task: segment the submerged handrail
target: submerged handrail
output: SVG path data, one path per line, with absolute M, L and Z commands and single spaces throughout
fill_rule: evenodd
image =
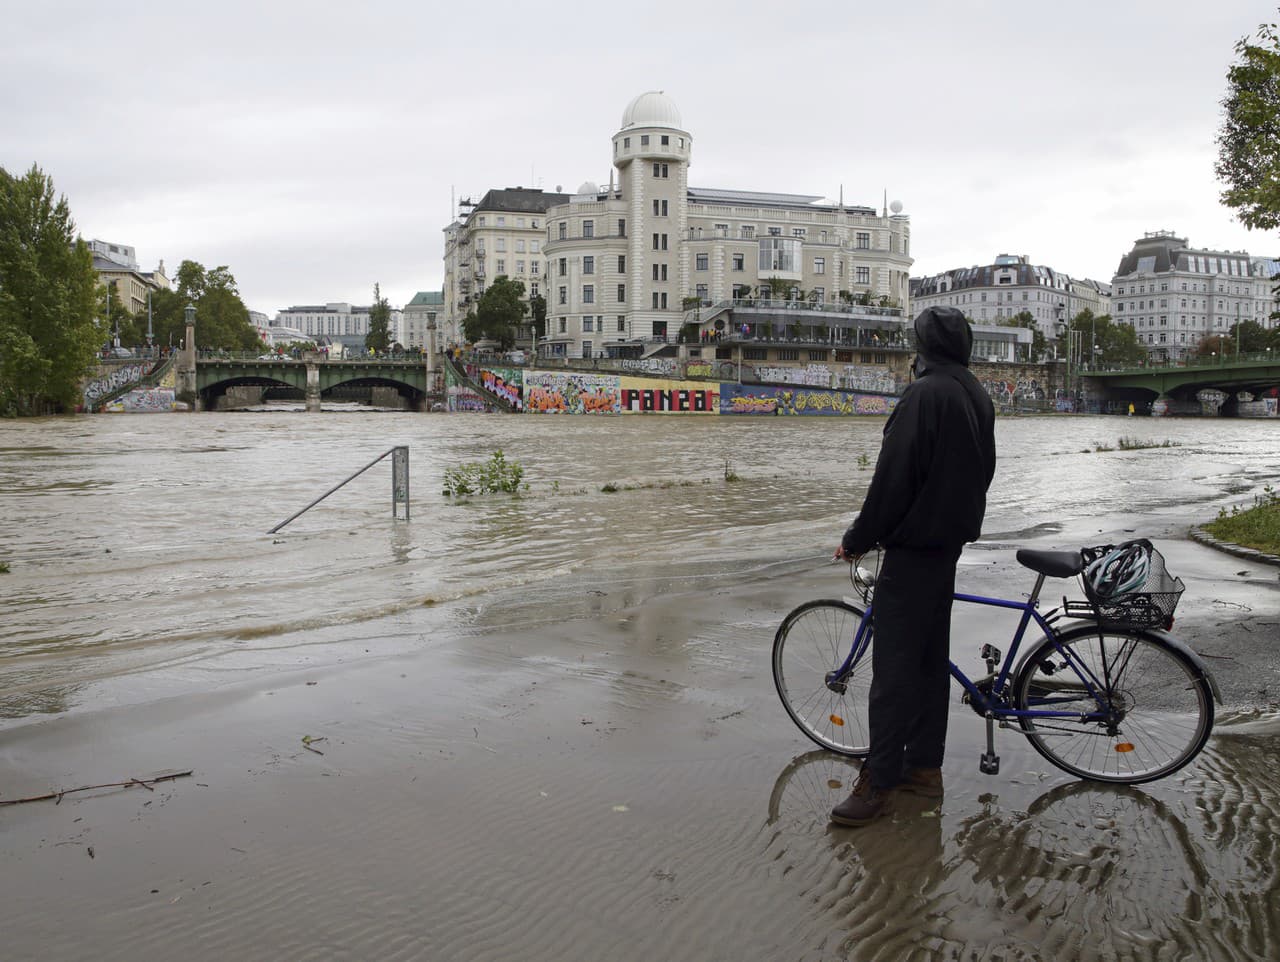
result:
M 275 533 L 351 481 L 390 455 L 396 455 L 393 465 L 393 515 L 397 504 L 403 501 L 406 507 L 405 520 L 409 517 L 408 496 L 408 468 L 407 457 L 408 447 L 398 446 L 386 451 L 330 489 L 297 512 L 271 529 L 267 533 Z

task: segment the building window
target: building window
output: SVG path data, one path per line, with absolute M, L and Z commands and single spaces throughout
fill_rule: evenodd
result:
M 668 135 L 661 135 L 660 141 L 661 145 L 665 146 L 669 146 L 670 140 Z
M 619 255 L 617 259 L 617 272 L 621 274 L 626 272 L 626 260 L 625 255 Z
M 819 275 L 825 274 L 825 258 L 821 257 L 816 257 L 814 260 L 814 269 L 813 267 L 814 274 Z
M 495 240 L 495 250 L 498 252 L 506 252 L 506 239 L 501 237 L 500 237 Z
M 700 303 L 704 303 L 708 301 L 708 285 L 703 284 L 696 285 L 695 295 Z
M 594 329 L 594 318 L 591 316 L 584 316 L 582 320 L 582 329 L 583 333 L 592 333 Z
M 870 249 L 870 232 L 856 232 L 855 245 L 857 249 Z
M 641 146 L 643 147 L 649 145 L 649 135 L 641 135 Z
M 558 321 L 558 331 L 562 334 L 566 333 L 566 318 L 562 317 Z
M 539 295 L 539 284 L 536 282 L 532 282 L 530 286 L 530 297 L 536 297 Z M 536 268 L 538 264 L 534 263 L 532 267 Z
M 486 226 L 486 217 L 482 215 L 477 218 L 477 226 L 482 227 Z
M 806 228 L 792 228 L 792 237 L 804 237 L 806 234 Z
M 558 276 L 563 277 L 567 275 L 567 258 L 563 258 L 563 257 L 558 259 Z
M 594 238 L 594 220 L 584 220 L 582 224 L 582 238 Z
M 778 352 L 778 361 L 797 361 L 799 357 L 799 353 L 798 350 L 790 349 L 780 349 Z
M 625 284 L 617 284 L 617 299 L 618 303 L 625 303 L 626 299 L 626 289 Z
M 567 305 L 567 286 L 560 286 L 558 292 L 558 303 L 561 305 Z
M 706 253 L 699 253 L 695 255 L 695 270 L 700 271 L 707 271 L 709 268 L 709 255 Z
M 779 227 L 768 227 L 768 236 L 781 236 L 783 230 Z
M 759 240 L 759 259 L 758 266 L 761 274 L 780 272 L 794 273 L 799 269 L 800 243 L 797 239 L 772 236 Z
M 669 177 L 669 168 L 667 163 L 653 163 L 653 176 L 656 178 L 662 178 L 664 179 Z
M 732 271 L 743 271 L 745 264 L 745 255 L 741 253 L 736 253 L 732 255 Z
M 516 260 L 516 274 L 525 274 L 525 260 Z
M 667 309 L 668 305 L 668 295 L 665 291 L 660 294 L 660 305 L 661 309 Z
M 651 293 L 652 303 L 652 309 L 658 309 L 659 305 L 659 295 L 657 291 Z
M 496 259 L 496 273 L 499 275 L 504 275 L 506 271 L 505 266 L 505 259 L 498 258 L 500 259 Z
M 666 217 L 668 214 L 668 201 L 664 199 L 663 200 L 655 199 L 653 201 L 653 215 Z
M 587 304 L 594 303 L 594 285 L 584 285 L 582 289 L 582 303 Z
M 631 144 L 630 141 L 630 137 L 625 137 L 623 143 L 624 149 L 630 149 Z
M 538 261 L 531 261 L 530 266 L 530 273 L 536 275 L 540 273 L 539 269 L 540 265 Z
M 582 270 L 583 274 L 594 274 L 594 256 L 588 255 L 584 255 L 582 262 Z
M 652 250 L 659 250 L 659 240 L 660 236 L 657 232 L 652 235 Z
M 625 333 L 626 327 L 625 315 L 617 315 L 617 331 L 621 333 Z
M 564 222 L 560 222 L 558 226 L 558 239 L 563 240 L 567 238 L 567 224 Z
M 661 250 L 668 250 L 668 235 L 664 233 L 660 235 L 661 239 Z
M 861 284 L 870 284 L 870 268 L 865 266 L 860 266 L 855 268 L 855 275 L 856 283 Z M 985 300 L 985 293 L 982 298 Z
M 755 235 L 755 225 L 743 225 L 740 229 L 742 239 L 752 239 Z

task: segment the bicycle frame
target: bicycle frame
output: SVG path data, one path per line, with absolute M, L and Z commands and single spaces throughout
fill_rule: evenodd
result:
M 955 601 L 1022 612 L 1008 651 L 1003 657 L 999 670 L 991 678 L 990 694 L 982 689 L 953 662 L 949 661 L 950 674 L 966 691 L 972 704 L 986 717 L 1001 719 L 1034 718 L 1070 718 L 1082 721 L 1108 721 L 1111 715 L 1102 692 L 1108 691 L 1108 685 L 1083 664 L 1073 651 L 1057 646 L 1057 650 L 1073 671 L 1098 706 L 1097 710 L 1090 712 L 1053 710 L 1040 708 L 1020 709 L 1012 706 L 1004 695 L 1017 662 L 1017 656 L 1029 625 L 1033 622 L 1056 644 L 1058 634 L 1050 623 L 1059 609 L 1053 609 L 1046 616 L 1040 613 L 1037 606 L 1045 575 L 1039 574 L 1032 592 L 1026 601 L 1015 601 L 957 592 L 953 596 Z M 863 656 L 871 640 L 873 604 L 868 604 L 849 654 L 839 668 L 829 676 L 829 680 L 843 679 Z

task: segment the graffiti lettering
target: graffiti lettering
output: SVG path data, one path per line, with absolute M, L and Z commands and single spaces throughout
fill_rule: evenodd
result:
M 149 364 L 142 363 L 122 365 L 89 382 L 84 389 L 85 406 L 90 406 L 103 397 L 141 380 L 147 372 Z
M 710 412 L 716 410 L 719 393 L 711 390 L 683 390 L 625 389 L 622 392 L 622 406 L 625 411 L 658 412 Z

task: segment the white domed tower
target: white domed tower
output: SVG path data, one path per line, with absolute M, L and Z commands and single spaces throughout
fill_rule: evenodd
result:
M 620 130 L 613 136 L 613 162 L 619 173 L 619 195 L 627 207 L 629 291 L 634 293 L 627 310 L 632 338 L 676 337 L 682 318 L 681 298 L 688 290 L 688 267 L 682 255 L 687 229 L 688 173 L 693 139 L 683 128 L 676 104 L 661 91 L 648 91 L 634 98 L 624 111 Z

